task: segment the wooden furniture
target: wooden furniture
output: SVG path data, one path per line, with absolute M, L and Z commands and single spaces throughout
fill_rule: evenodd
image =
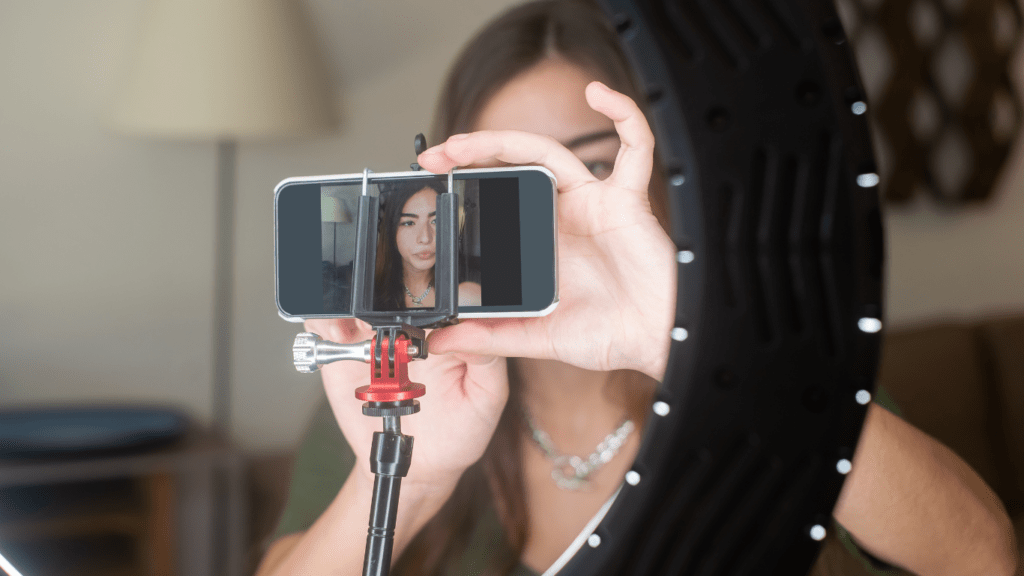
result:
M 174 574 L 242 576 L 245 557 L 247 499 L 244 461 L 241 452 L 213 434 L 195 431 L 171 445 L 143 452 L 70 459 L 24 460 L 0 460 L 0 551 L 25 575 L 114 575 L 169 576 Z

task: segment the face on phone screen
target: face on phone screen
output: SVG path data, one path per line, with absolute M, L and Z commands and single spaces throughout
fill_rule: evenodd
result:
M 518 177 L 503 177 L 454 179 L 459 208 L 457 231 L 459 239 L 457 257 L 460 313 L 470 312 L 478 306 L 516 306 L 522 304 L 522 292 Z M 378 198 L 380 205 L 377 227 L 377 245 L 374 275 L 374 311 L 384 312 L 434 308 L 433 282 L 437 250 L 437 195 L 447 192 L 447 178 L 443 176 L 370 183 L 370 194 Z M 321 186 L 321 240 L 325 314 L 346 314 L 350 312 L 350 291 L 356 231 L 354 218 L 362 183 Z M 487 225 L 481 229 L 481 216 Z

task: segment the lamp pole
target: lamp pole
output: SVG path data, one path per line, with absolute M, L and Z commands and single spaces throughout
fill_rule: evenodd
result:
M 232 330 L 234 279 L 235 200 L 237 191 L 237 146 L 240 141 L 289 137 L 331 130 L 337 124 L 324 60 L 318 55 L 311 31 L 296 2 L 289 0 L 147 0 L 137 47 L 133 49 L 123 87 L 113 103 L 110 122 L 119 132 L 153 138 L 216 143 L 216 170 L 213 245 L 214 254 L 210 386 L 212 428 L 230 438 L 234 426 L 232 404 Z
M 234 224 L 237 160 L 237 144 L 234 140 L 224 139 L 217 142 L 216 179 L 214 281 L 212 351 L 212 391 L 213 427 L 229 436 L 232 428 L 231 399 L 231 367 L 232 343 L 231 332 L 233 314 L 234 246 Z

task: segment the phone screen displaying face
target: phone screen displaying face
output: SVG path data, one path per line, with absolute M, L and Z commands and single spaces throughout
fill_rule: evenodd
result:
M 352 315 L 356 245 L 360 230 L 375 230 L 373 273 L 373 311 L 431 310 L 435 304 L 433 280 L 437 253 L 437 195 L 448 192 L 448 176 L 418 172 L 375 176 L 367 184 L 367 194 L 380 203 L 376 222 L 359 224 L 359 204 L 363 191 L 362 175 L 293 179 L 282 182 L 276 193 L 278 301 L 282 314 L 295 317 L 347 317 Z M 550 309 L 556 300 L 554 265 L 554 183 L 548 172 L 536 169 L 493 169 L 455 172 L 453 183 L 458 209 L 456 232 L 459 240 L 456 256 L 459 317 L 536 315 Z

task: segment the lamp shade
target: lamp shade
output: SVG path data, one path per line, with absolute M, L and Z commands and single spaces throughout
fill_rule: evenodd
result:
M 130 134 L 168 138 L 225 140 L 258 139 L 325 131 L 336 125 L 329 78 L 296 0 L 150 0 L 124 85 L 114 101 L 109 120 L 115 129 Z
M 353 216 L 348 204 L 344 199 L 330 194 L 329 189 L 326 192 L 321 194 L 321 222 L 328 222 L 346 224 L 350 224 L 354 222 Z

